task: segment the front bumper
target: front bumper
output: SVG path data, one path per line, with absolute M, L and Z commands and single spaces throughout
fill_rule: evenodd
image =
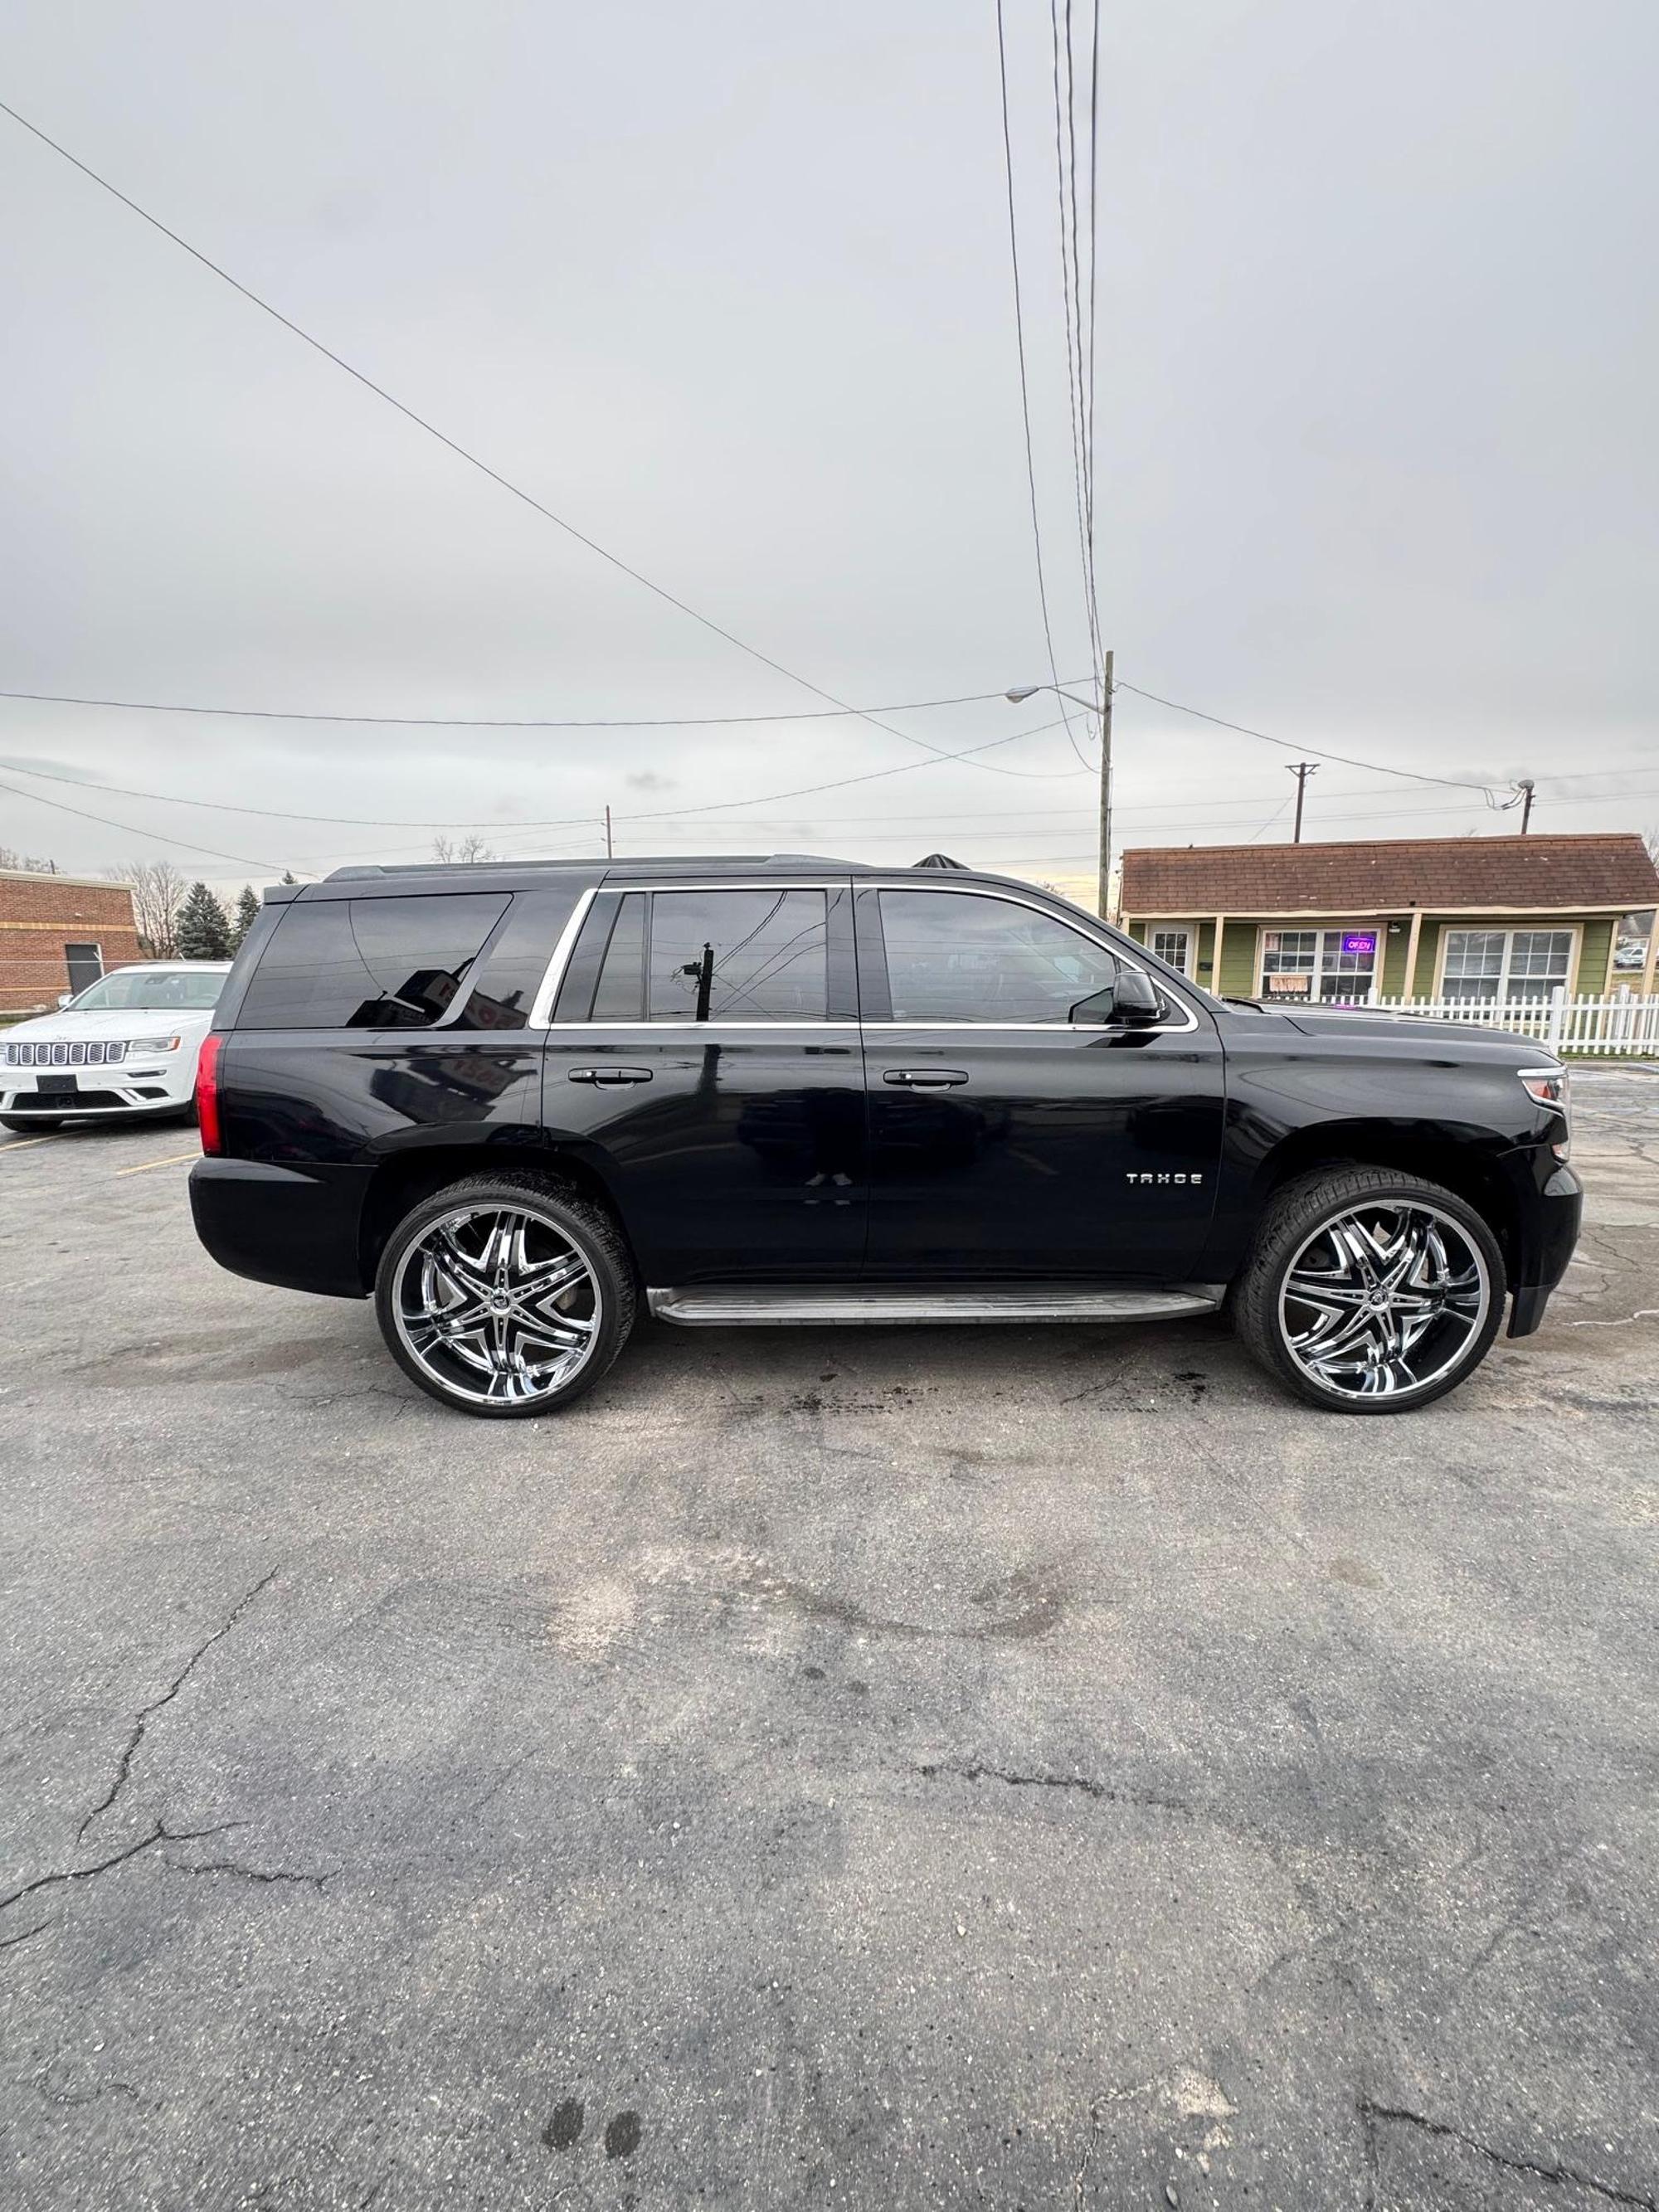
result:
M 1529 1335 L 1541 1326 L 1549 1297 L 1565 1273 L 1578 1238 L 1583 1207 L 1583 1188 L 1572 1169 L 1550 1158 L 1547 1170 L 1540 1160 L 1541 1178 L 1525 1191 L 1520 1213 L 1516 1279 L 1511 1285 L 1512 1304 L 1507 1334 L 1513 1338 Z
M 76 1069 L 73 1090 L 50 1088 L 54 1071 L 0 1067 L 0 1115 L 23 1118 L 103 1119 L 181 1112 L 193 1103 L 194 1065 L 191 1054 L 169 1055 L 185 1065 L 149 1064 Z

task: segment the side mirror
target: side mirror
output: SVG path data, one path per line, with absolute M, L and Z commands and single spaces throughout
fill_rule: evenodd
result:
M 71 1005 L 76 994 L 71 993 L 62 993 L 58 995 L 56 1003 L 59 1009 L 66 1008 Z
M 1159 1021 L 1166 1011 L 1166 1003 L 1151 979 L 1140 969 L 1122 965 L 1115 981 L 1073 1006 L 1069 1018 L 1076 1025 L 1124 1027 L 1142 1026 Z

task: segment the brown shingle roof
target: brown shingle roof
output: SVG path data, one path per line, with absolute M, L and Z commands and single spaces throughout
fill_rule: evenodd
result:
M 1299 911 L 1366 914 L 1392 910 L 1479 908 L 1544 910 L 1649 907 L 1659 901 L 1659 872 L 1636 833 L 1484 836 L 1370 842 L 1127 849 L 1123 854 L 1121 908 L 1125 915 L 1278 915 Z

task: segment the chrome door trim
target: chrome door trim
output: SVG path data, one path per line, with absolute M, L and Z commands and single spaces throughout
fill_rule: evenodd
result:
M 551 1024 L 551 1017 L 565 973 L 588 914 L 601 886 L 595 884 L 583 890 L 557 941 L 532 1005 L 526 1027 L 532 1030 L 547 1030 Z

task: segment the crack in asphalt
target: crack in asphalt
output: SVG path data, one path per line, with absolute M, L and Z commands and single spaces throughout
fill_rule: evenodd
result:
M 1613 2203 L 1638 2209 L 1638 2212 L 1659 2212 L 1659 2203 L 1652 2197 L 1620 2188 L 1565 2164 L 1547 2165 L 1501 2152 L 1455 2126 L 1420 2115 L 1407 2108 L 1383 2106 L 1362 2098 L 1358 2109 L 1366 2136 L 1368 2167 L 1375 2184 L 1375 2125 L 1380 2122 L 1412 2126 L 1433 2136 L 1459 2143 L 1503 2170 L 1559 2185 L 1565 2184 L 1587 2190 Z
M 305 1873 L 280 1869 L 260 1869 L 227 1861 L 188 1863 L 167 1859 L 165 1863 L 170 1871 L 192 1875 L 220 1875 L 263 1884 L 287 1884 L 313 1887 L 320 1892 L 325 1883 L 334 1878 L 342 1869 L 336 1869 L 319 1873 Z
M 179 1695 L 198 1664 L 210 1649 L 229 1633 L 252 1604 L 274 1581 L 277 1570 L 273 1568 L 246 1593 L 219 1626 L 196 1648 L 164 1692 L 139 1711 L 127 1741 L 119 1755 L 115 1777 L 103 1799 L 85 1815 L 77 1832 L 77 1840 L 82 1840 L 94 1822 L 112 1808 L 130 1778 L 132 1763 L 143 1742 L 149 1722 Z
M 946 1774 L 973 1783 L 994 1781 L 1012 1788 L 1039 1788 L 1077 1792 L 1094 1800 L 1165 1812 L 1179 1818 L 1195 1820 L 1205 1816 L 1188 1802 L 1152 1792 L 1122 1789 L 1080 1776 L 1057 1775 L 1042 1772 L 1025 1773 L 981 1765 L 930 1764 L 918 1769 L 924 1778 L 933 1779 Z
M 244 1824 L 238 1822 L 222 1823 L 198 1830 L 171 1831 L 159 1820 L 150 1832 L 106 1859 L 88 1866 L 56 1871 L 39 1876 L 0 1899 L 0 1913 L 27 1897 L 51 1888 L 89 1881 L 125 1863 L 161 1844 L 186 1842 L 221 1834 Z

